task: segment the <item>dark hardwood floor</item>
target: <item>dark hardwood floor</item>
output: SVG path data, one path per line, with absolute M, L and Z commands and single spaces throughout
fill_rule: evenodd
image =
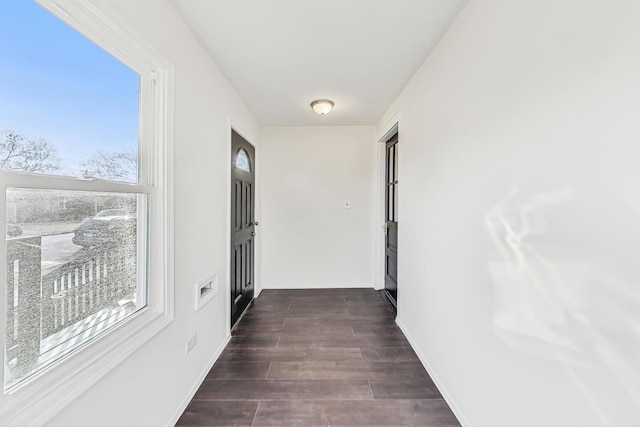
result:
M 177 426 L 245 425 L 250 426 L 368 425 L 459 426 L 458 422 L 426 372 L 377 292 L 371 289 L 333 289 L 329 290 L 263 290 L 232 332 L 233 337 L 179 420 Z

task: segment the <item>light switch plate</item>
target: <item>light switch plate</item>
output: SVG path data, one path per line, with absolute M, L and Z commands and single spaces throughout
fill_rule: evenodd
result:
M 344 208 L 346 209 L 350 209 L 351 207 L 351 202 L 350 200 L 346 200 L 344 204 Z
M 194 334 L 192 338 L 188 340 L 188 341 L 186 344 L 186 352 L 187 354 L 191 352 L 197 343 L 197 334 Z

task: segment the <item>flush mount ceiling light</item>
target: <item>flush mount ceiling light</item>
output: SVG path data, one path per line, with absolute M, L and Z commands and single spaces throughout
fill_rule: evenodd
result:
M 334 106 L 334 102 L 330 100 L 324 99 L 319 99 L 314 101 L 310 104 L 312 109 L 318 114 L 320 115 L 324 115 L 330 112 Z

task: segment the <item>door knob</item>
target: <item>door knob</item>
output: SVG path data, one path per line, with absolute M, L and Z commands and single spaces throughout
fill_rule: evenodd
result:
M 259 225 L 258 221 L 256 221 L 252 224 L 255 226 L 258 226 Z

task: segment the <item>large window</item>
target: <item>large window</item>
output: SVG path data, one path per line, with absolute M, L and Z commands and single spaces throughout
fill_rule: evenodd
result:
M 170 102 L 171 66 L 128 36 L 89 4 L 65 0 L 9 1 L 0 15 L 0 204 L 0 221 L 6 224 L 5 246 L 0 250 L 2 284 L 3 366 L 0 417 L 5 413 L 14 424 L 33 421 L 30 416 L 45 420 L 171 320 L 171 257 Z M 47 393 L 77 385 L 53 403 L 33 404 L 51 397 Z

